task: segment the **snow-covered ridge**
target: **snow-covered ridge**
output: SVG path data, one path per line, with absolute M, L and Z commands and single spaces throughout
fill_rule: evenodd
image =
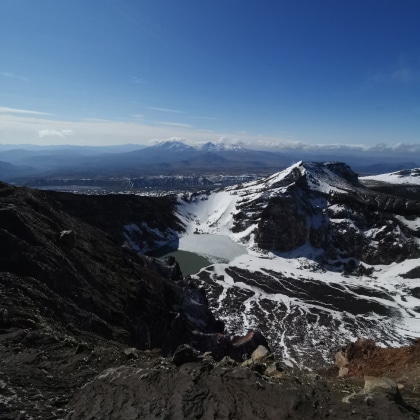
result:
M 360 179 L 363 181 L 376 181 L 389 183 L 394 184 L 401 184 L 420 185 L 420 168 L 412 168 L 414 169 L 405 170 L 389 173 L 371 176 L 361 177 Z
M 218 192 L 184 195 L 179 198 L 178 208 L 180 217 L 189 233 L 221 234 L 230 236 L 234 241 L 246 242 L 249 246 L 253 246 L 254 232 L 261 221 L 261 217 L 268 204 L 277 198 L 283 200 L 287 197 L 298 206 L 293 211 L 306 212 L 309 218 L 305 223 L 308 229 L 312 228 L 319 228 L 320 224 L 329 224 L 334 218 L 336 224 L 343 223 L 339 220 L 349 218 L 348 212 L 343 210 L 337 215 L 336 208 L 338 197 L 352 195 L 351 200 L 357 199 L 361 202 L 370 200 L 369 207 L 378 203 L 377 194 L 363 187 L 359 182 L 356 174 L 344 163 L 336 162 L 304 162 L 300 161 L 286 169 L 265 178 L 226 188 Z

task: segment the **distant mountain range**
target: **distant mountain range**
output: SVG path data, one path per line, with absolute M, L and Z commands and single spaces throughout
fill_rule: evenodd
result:
M 259 176 L 266 176 L 274 172 L 284 169 L 299 160 L 318 161 L 343 161 L 350 165 L 358 172 L 364 175 L 370 175 L 412 168 L 420 166 L 420 162 L 413 161 L 411 154 L 390 154 L 380 153 L 372 154 L 357 152 L 340 153 L 336 152 L 285 150 L 274 151 L 248 149 L 240 145 L 217 144 L 210 142 L 194 147 L 180 141 L 166 141 L 147 147 L 136 145 L 130 145 L 103 147 L 55 146 L 44 147 L 29 145 L 22 145 L 16 148 L 4 145 L 0 147 L 0 180 L 11 182 L 18 185 L 32 185 L 39 184 L 39 179 L 92 179 L 131 178 L 162 175 L 168 176 L 181 175 L 193 175 L 198 176 L 219 174 L 232 175 L 253 174 Z

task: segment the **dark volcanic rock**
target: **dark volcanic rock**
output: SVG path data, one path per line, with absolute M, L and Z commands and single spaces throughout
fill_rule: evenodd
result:
M 235 336 L 231 338 L 225 335 L 218 333 L 213 334 L 209 333 L 195 332 L 191 342 L 194 347 L 202 352 L 211 352 L 213 358 L 218 361 L 222 359 L 224 356 L 228 356 L 237 362 L 241 362 L 249 357 L 260 344 L 268 348 L 269 347 L 266 339 L 259 331 L 249 330 L 245 336 Z
M 273 197 L 261 213 L 261 218 L 256 236 L 256 240 L 259 247 L 263 249 L 276 250 L 282 252 L 289 251 L 305 244 L 309 236 L 309 231 L 307 225 L 306 214 L 298 203 L 293 197 Z
M 163 261 L 152 257 L 146 257 L 146 264 L 150 267 L 154 269 L 165 277 L 173 281 L 179 281 L 183 279 L 183 276 L 179 265 L 175 258 L 171 256 L 165 258 Z
M 178 239 L 178 232 L 183 232 L 183 227 L 175 214 L 176 198 L 168 196 L 160 197 L 145 197 L 134 195 L 111 194 L 107 195 L 79 195 L 49 191 L 48 196 L 55 200 L 57 210 L 62 211 L 82 221 L 98 228 L 108 233 L 121 245 L 126 239 L 142 248 L 137 250 L 144 252 L 161 247 L 162 240 L 166 238 L 167 242 Z
M 172 360 L 175 365 L 179 366 L 186 363 L 196 362 L 198 360 L 199 352 L 192 347 L 186 344 L 183 344 L 176 349 L 173 355 Z

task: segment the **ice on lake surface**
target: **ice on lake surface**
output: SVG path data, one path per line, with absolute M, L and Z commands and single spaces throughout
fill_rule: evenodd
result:
M 225 235 L 205 234 L 189 234 L 179 238 L 179 249 L 182 250 L 192 252 L 206 256 L 212 259 L 212 257 L 218 261 L 222 260 L 228 262 L 239 256 L 247 253 L 247 248 L 232 241 L 232 239 Z
M 202 268 L 217 262 L 228 262 L 239 256 L 247 253 L 247 248 L 234 242 L 229 237 L 224 235 L 204 234 L 188 234 L 179 238 L 179 241 L 171 243 L 154 251 L 147 254 L 158 258 L 163 258 L 167 256 L 174 256 L 180 265 L 181 270 L 184 276 L 198 272 Z

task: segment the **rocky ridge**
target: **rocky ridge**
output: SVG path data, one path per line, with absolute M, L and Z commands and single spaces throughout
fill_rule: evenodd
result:
M 236 205 L 232 230 L 237 233 L 255 224 L 255 244 L 262 249 L 287 252 L 309 243 L 316 248 L 325 250 L 325 259 L 355 258 L 370 264 L 386 264 L 407 258 L 416 258 L 420 256 L 417 240 L 420 235 L 398 219 L 395 214 L 409 219 L 420 214 L 420 202 L 372 191 L 360 184 L 357 175 L 344 163 L 319 163 L 301 162 L 288 169 L 265 179 L 235 189 L 240 198 Z

